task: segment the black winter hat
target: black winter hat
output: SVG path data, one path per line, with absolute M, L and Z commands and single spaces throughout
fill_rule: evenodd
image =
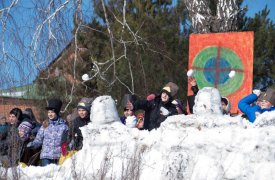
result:
M 61 109 L 62 105 L 62 101 L 59 99 L 50 99 L 48 102 L 48 107 L 47 105 L 46 110 L 52 110 L 58 115 Z

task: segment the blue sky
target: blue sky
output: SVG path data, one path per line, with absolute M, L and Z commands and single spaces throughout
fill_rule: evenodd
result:
M 270 8 L 270 11 L 269 18 L 273 20 L 275 23 L 275 0 L 244 0 L 244 1 L 243 5 L 247 5 L 248 7 L 248 11 L 246 15 L 250 17 L 254 17 L 255 13 L 256 13 L 265 8 L 266 4 L 269 10 Z

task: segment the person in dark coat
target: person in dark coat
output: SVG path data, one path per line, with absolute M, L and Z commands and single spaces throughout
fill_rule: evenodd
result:
M 137 110 L 142 109 L 145 111 L 144 124 L 144 129 L 150 131 L 150 130 L 158 128 L 162 122 L 166 120 L 167 117 L 173 115 L 177 114 L 176 106 L 172 103 L 173 98 L 176 94 L 178 90 L 179 89 L 177 85 L 171 82 L 169 82 L 161 91 L 160 95 L 155 97 L 156 98 L 150 101 L 146 100 L 138 100 L 133 103 L 129 101 L 127 104 L 127 109 L 134 110 L 132 109 Z
M 20 154 L 20 162 L 22 162 L 26 164 L 27 165 L 33 165 L 38 166 L 39 164 L 39 158 L 37 158 L 34 160 L 33 161 L 33 156 L 34 156 L 40 152 L 41 148 L 35 149 L 27 148 L 27 144 L 33 140 L 34 140 L 38 130 L 34 130 L 41 127 L 36 125 L 38 124 L 37 123 L 35 119 L 31 109 L 29 108 L 28 108 L 24 111 L 23 112 L 23 116 L 22 114 L 23 119 L 18 128 L 19 137 L 23 143 Z M 33 132 L 36 131 L 36 133 Z
M 271 88 L 268 88 L 266 91 L 261 94 L 259 91 L 253 91 L 253 93 L 245 97 L 239 101 L 238 106 L 241 111 L 247 116 L 249 121 L 252 123 L 256 120 L 257 116 L 258 115 L 265 112 L 270 111 L 275 111 L 275 89 Z M 259 100 L 259 101 L 256 105 L 256 101 Z
M 30 120 L 33 125 L 33 128 L 30 135 L 30 139 L 33 140 L 37 134 L 39 129 L 40 129 L 41 125 L 41 124 L 36 118 L 34 114 L 32 109 L 31 108 L 27 108 L 23 111 L 23 115 L 24 114 L 28 115 Z
M 82 98 L 80 102 L 79 102 L 77 106 L 78 116 L 77 118 L 73 120 L 72 125 L 70 136 L 71 142 L 70 140 L 69 146 L 69 150 L 78 150 L 82 149 L 83 143 L 83 137 L 80 128 L 86 125 L 90 122 L 90 114 L 91 104 L 93 99 L 91 98 Z
M 6 121 L 6 117 L 1 115 L 0 116 L 0 156 L 1 156 L 5 155 L 6 151 L 6 148 L 4 142 L 6 142 L 6 141 L 8 134 L 9 130 L 9 126 Z
M 5 140 L 7 136 L 9 127 L 6 121 L 6 117 L 1 115 L 0 116 L 0 140 Z
M 22 114 L 22 110 L 18 108 L 14 108 L 10 111 L 8 121 L 9 128 L 7 136 L 5 140 L 0 142 L 1 150 L 1 156 L 4 156 L 8 158 L 4 160 L 6 161 L 5 163 L 7 167 L 11 167 L 16 166 L 19 160 L 21 155 L 22 149 L 24 142 L 20 137 L 19 135 L 18 128 L 21 123 L 23 118 Z
M 194 94 L 187 97 L 189 112 L 191 114 L 193 114 L 193 107 L 195 103 L 195 97 L 197 94 L 199 90 L 198 85 L 197 87 L 197 83 L 194 77 L 189 77 L 188 79 L 191 86 L 191 89 L 193 93 Z

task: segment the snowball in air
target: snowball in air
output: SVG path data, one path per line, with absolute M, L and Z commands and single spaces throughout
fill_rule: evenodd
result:
M 233 70 L 229 73 L 229 77 L 232 78 L 234 77 L 236 72 Z
M 82 80 L 85 81 L 89 80 L 89 75 L 87 74 L 83 74 L 82 76 Z
M 190 77 L 193 75 L 194 71 L 191 69 L 187 71 L 187 76 Z

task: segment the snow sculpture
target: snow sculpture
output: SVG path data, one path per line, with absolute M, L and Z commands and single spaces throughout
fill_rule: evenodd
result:
M 115 102 L 112 98 L 111 96 L 99 96 L 94 100 L 92 104 L 90 118 L 92 123 L 95 124 L 108 124 L 117 121 L 119 121 L 119 116 L 117 111 Z
M 195 114 L 197 114 L 202 115 L 206 113 L 218 114 L 222 114 L 221 105 L 221 97 L 219 92 L 216 88 L 210 87 L 205 87 L 200 90 L 199 91 L 195 98 L 195 104 L 193 108 L 194 115 Z

